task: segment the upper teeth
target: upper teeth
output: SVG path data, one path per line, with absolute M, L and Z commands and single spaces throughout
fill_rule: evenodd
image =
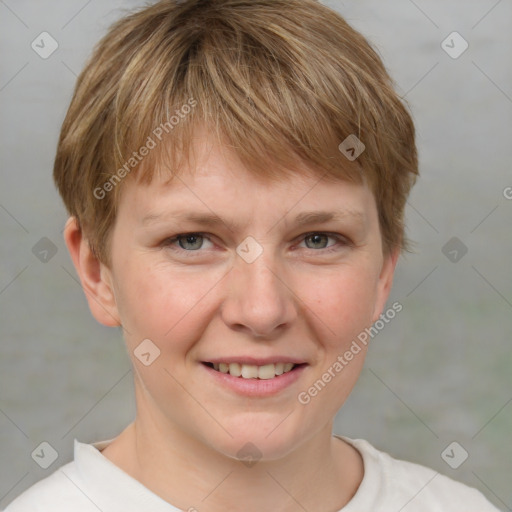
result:
M 282 374 L 290 371 L 294 367 L 294 363 L 281 363 L 269 364 L 261 366 L 235 363 L 213 363 L 214 369 L 223 373 L 228 373 L 233 376 L 240 377 L 248 379 L 253 378 L 266 379 L 270 379 Z

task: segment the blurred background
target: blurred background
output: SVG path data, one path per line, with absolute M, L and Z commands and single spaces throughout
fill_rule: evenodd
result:
M 389 304 L 399 300 L 404 309 L 373 338 L 367 362 L 356 388 L 336 418 L 335 433 L 367 440 L 392 456 L 420 463 L 481 490 L 500 510 L 512 510 L 512 221 L 512 65 L 510 61 L 512 9 L 510 0 L 351 0 L 323 2 L 339 12 L 374 44 L 412 111 L 417 126 L 421 176 L 407 205 L 407 235 L 415 242 L 414 252 L 400 259 Z M 50 177 L 58 135 L 78 74 L 93 46 L 113 21 L 143 2 L 132 0 L 0 0 L 0 143 L 1 165 L 0 212 L 1 245 L 0 272 L 0 509 L 4 507 L 25 489 L 72 459 L 73 438 L 87 443 L 115 437 L 135 415 L 131 369 L 120 331 L 98 325 L 90 313 L 62 237 L 66 214 Z M 33 455 L 44 441 L 54 448 L 56 461 L 44 470 Z

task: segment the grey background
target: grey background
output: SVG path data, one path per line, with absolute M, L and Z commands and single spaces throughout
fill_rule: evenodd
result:
M 367 362 L 354 392 L 336 418 L 335 433 L 364 438 L 393 456 L 421 463 L 481 490 L 502 510 L 512 510 L 512 380 L 511 376 L 512 300 L 512 203 L 504 193 L 511 185 L 512 66 L 510 62 L 512 9 L 511 0 L 327 1 L 377 46 L 401 93 L 410 104 L 417 124 L 422 176 L 411 195 L 407 209 L 407 233 L 416 242 L 415 253 L 400 259 L 390 302 L 401 301 L 404 310 L 374 338 Z M 135 1 L 59 0 L 0 0 L 0 93 L 1 161 L 0 221 L 1 231 L 0 292 L 1 329 L 0 394 L 0 509 L 29 486 L 72 458 L 73 437 L 88 443 L 116 436 L 135 414 L 130 365 L 119 330 L 102 327 L 91 316 L 61 235 L 67 215 L 50 179 L 56 142 L 76 77 L 93 45 L 124 9 L 142 4 Z M 30 453 L 44 440 L 58 451 L 58 460 L 45 471 L 35 464 Z M 451 31 L 458 31 L 470 45 L 458 59 L 451 59 L 440 46 Z M 45 61 L 29 45 L 44 30 L 58 41 L 59 49 Z M 449 468 L 440 453 L 455 440 L 470 454 L 458 469 Z M 469 251 L 457 262 L 451 262 L 441 249 L 455 235 Z M 33 253 L 33 247 L 46 236 L 58 252 L 44 264 Z

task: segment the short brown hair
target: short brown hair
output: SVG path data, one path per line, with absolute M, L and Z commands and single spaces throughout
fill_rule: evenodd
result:
M 54 168 L 54 179 L 70 215 L 76 217 L 94 252 L 104 262 L 109 263 L 108 237 L 114 222 L 123 179 L 130 172 L 143 182 L 150 182 L 156 169 L 169 168 L 172 176 L 184 168 L 178 163 L 188 156 L 194 127 L 205 125 L 233 149 L 250 171 L 267 179 L 288 177 L 304 166 L 329 179 L 367 180 L 377 202 L 384 254 L 395 248 L 407 249 L 403 219 L 406 199 L 418 173 L 414 125 L 408 110 L 396 92 L 379 56 L 366 39 L 333 10 L 313 0 L 163 0 L 118 20 L 98 44 L 79 77 L 60 135 Z M 357 136 L 366 148 L 353 163 L 337 148 L 349 135 Z

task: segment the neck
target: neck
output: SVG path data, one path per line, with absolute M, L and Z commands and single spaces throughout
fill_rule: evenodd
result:
M 347 504 L 355 493 L 363 477 L 363 464 L 360 454 L 350 445 L 331 435 L 332 422 L 286 456 L 275 460 L 260 460 L 253 463 L 246 463 L 225 456 L 195 437 L 175 426 L 161 427 L 151 416 L 143 415 L 144 419 L 140 416 L 119 435 L 102 453 L 111 461 L 162 499 L 183 510 L 207 512 L 217 512 L 243 509 L 248 512 L 260 512 L 264 510 L 274 510 L 280 512 L 294 512 L 308 510 L 319 512 L 337 512 Z

